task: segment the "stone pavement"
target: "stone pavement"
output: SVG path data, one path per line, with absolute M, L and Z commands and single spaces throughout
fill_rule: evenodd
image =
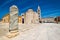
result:
M 19 23 L 19 35 L 15 37 L 11 38 L 8 38 L 3 36 L 1 39 L 4 40 L 4 39 L 9 40 L 60 40 L 60 24 L 48 23 L 43 23 L 41 24 L 31 24 L 25 25 L 27 24 L 22 24 L 20 25 Z

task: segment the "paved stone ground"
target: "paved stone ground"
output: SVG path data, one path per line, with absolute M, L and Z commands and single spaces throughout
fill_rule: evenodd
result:
M 27 24 L 29 25 L 23 24 L 19 25 L 19 35 L 15 37 L 10 39 L 3 36 L 2 35 L 1 40 L 6 40 L 4 39 L 9 40 L 60 40 L 60 24 L 48 23 L 43 23 L 41 24 Z

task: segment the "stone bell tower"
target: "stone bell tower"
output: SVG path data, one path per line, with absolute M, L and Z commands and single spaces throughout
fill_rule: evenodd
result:
M 37 13 L 38 13 L 39 21 L 40 23 L 41 21 L 41 13 L 40 6 L 38 6 Z

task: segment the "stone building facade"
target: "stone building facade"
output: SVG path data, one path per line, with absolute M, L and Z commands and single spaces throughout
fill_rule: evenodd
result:
M 50 18 L 42 18 L 42 22 L 45 23 L 55 23 L 54 18 L 52 17 L 48 17 Z
M 24 23 L 27 24 L 38 23 L 39 23 L 39 20 L 38 13 L 33 11 L 34 10 L 30 9 L 24 14 Z
M 33 23 L 33 17 L 34 13 L 32 9 L 29 9 L 26 13 L 26 19 L 25 17 L 26 21 L 26 24 L 30 24 Z
M 39 23 L 39 17 L 37 12 L 34 12 L 33 19 L 33 23 L 36 23 L 34 24 Z
M 22 16 L 18 16 L 18 23 L 22 24 Z
M 31 23 L 39 23 L 40 20 L 39 19 L 40 17 L 39 15 L 40 15 L 40 11 L 39 11 L 40 9 L 38 9 L 38 11 L 36 12 L 31 9 L 29 9 L 28 11 L 23 14 L 21 16 L 18 16 L 18 23 L 20 23 L 20 24 L 31 24 Z M 9 23 L 10 20 L 10 14 L 6 15 L 3 17 L 3 21 L 4 23 Z M 39 8 L 39 7 L 38 7 Z
M 56 23 L 60 23 L 60 16 L 59 16 L 54 19 L 54 20 Z
M 10 17 L 10 15 L 8 14 L 4 16 L 2 20 L 3 23 L 9 23 Z

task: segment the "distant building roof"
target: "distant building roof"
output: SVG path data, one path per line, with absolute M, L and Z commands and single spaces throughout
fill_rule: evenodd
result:
M 28 12 L 31 11 L 33 11 L 33 9 L 29 9 Z

